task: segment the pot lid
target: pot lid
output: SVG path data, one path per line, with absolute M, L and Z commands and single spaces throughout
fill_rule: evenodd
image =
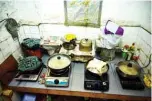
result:
M 71 61 L 69 56 L 62 54 L 56 54 L 52 56 L 48 61 L 48 67 L 50 67 L 52 69 L 62 69 L 70 65 Z
M 127 62 L 120 62 L 119 65 L 119 67 L 118 67 L 120 70 L 121 71 L 125 74 L 130 75 L 138 75 L 138 67 L 135 63 Z
M 81 44 L 85 44 L 88 45 L 92 44 L 92 41 L 89 39 L 85 38 L 81 40 Z

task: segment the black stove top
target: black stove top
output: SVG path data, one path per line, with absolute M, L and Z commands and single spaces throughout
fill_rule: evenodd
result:
M 108 73 L 106 73 L 101 76 L 96 75 L 92 74 L 86 70 L 85 71 L 84 86 L 85 89 L 92 90 L 107 91 L 109 88 L 109 78 Z
M 61 73 L 57 74 L 56 74 L 50 71 L 49 76 L 52 77 L 69 77 L 70 75 L 71 68 L 68 68 L 68 69 L 64 71 L 64 72 L 60 74 Z
M 141 77 L 131 78 L 133 79 L 126 78 L 121 76 L 117 70 L 115 71 L 117 72 L 122 88 L 124 89 L 137 90 L 143 90 L 145 88 L 143 83 L 140 78 Z
M 43 68 L 45 68 L 45 65 L 42 64 L 39 68 L 33 71 L 28 72 L 18 73 L 17 74 L 15 77 L 15 80 L 24 81 L 36 81 L 38 78 Z

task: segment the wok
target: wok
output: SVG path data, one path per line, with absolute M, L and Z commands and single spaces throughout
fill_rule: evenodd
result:
M 125 78 L 133 79 L 139 77 L 140 73 L 140 68 L 139 67 L 135 62 L 131 61 L 120 61 L 116 66 L 116 70 L 119 74 L 120 75 Z

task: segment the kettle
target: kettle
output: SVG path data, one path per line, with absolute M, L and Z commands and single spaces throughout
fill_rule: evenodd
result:
M 92 40 L 85 38 L 81 40 L 79 46 L 79 50 L 84 52 L 88 52 L 92 51 Z

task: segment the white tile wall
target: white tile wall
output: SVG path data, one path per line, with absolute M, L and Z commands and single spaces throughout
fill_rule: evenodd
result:
M 144 65 L 147 59 L 147 58 L 144 52 L 142 51 L 141 50 L 139 57 L 140 55 L 140 60 L 142 63 Z
M 13 54 L 14 58 L 19 62 L 19 58 L 22 56 L 23 56 L 21 48 L 18 48 Z
M 132 45 L 132 43 L 136 43 L 137 33 L 138 35 L 139 29 L 138 27 L 123 27 L 124 31 L 124 35 L 122 37 L 122 46 L 127 45 L 125 44 Z
M 0 52 L 0 64 L 5 60 L 3 55 L 1 51 Z
M 23 26 L 24 32 L 26 34 L 27 34 L 31 33 L 30 28 L 30 26 Z
M 97 28 L 86 27 L 74 26 L 66 26 L 62 25 L 48 24 L 43 24 L 39 26 L 39 28 L 35 26 L 25 26 L 23 27 L 25 31 L 22 31 L 24 38 L 28 37 L 32 37 L 37 36 L 37 37 L 54 35 L 59 36 L 63 36 L 67 33 L 72 33 L 76 34 L 79 39 L 79 37 L 82 38 L 86 37 L 91 38 L 95 38 L 101 33 L 101 29 Z M 131 45 L 134 42 L 136 42 L 137 36 L 138 33 L 140 28 L 136 27 L 123 27 L 124 29 L 124 34 L 122 38 L 123 45 L 127 44 Z M 34 34 L 38 32 L 39 32 L 38 30 L 40 30 L 40 32 L 39 34 Z
M 151 36 L 148 32 L 141 28 L 140 27 L 138 36 L 144 41 L 145 41 L 145 44 L 148 44 L 150 47 L 151 43 Z
M 2 51 L 3 50 L 8 47 L 8 45 L 7 38 L 6 40 L 0 43 L 0 47 Z
M 31 26 L 30 29 L 31 34 L 39 34 L 39 31 L 38 26 Z
M 9 49 L 9 45 L 8 47 L 3 50 L 2 51 L 3 56 L 4 54 L 4 59 L 7 59 L 10 54 L 11 56 L 11 52 L 12 54 L 10 47 Z
M 21 55 L 21 51 L 17 49 L 20 48 L 18 41 L 19 40 L 16 40 L 14 41 L 10 34 L 10 32 L 9 34 L 5 28 L 4 28 L 5 26 L 0 27 L 4 29 L 6 30 L 0 30 L 1 36 L 0 37 L 2 40 L 0 42 L 0 63 L 1 63 L 6 59 L 14 52 L 18 51 L 18 53 L 16 54 Z
M 146 66 L 148 64 L 149 60 L 150 53 L 151 55 L 152 53 L 152 48 L 151 41 L 152 35 L 143 29 L 141 28 L 140 27 L 139 31 L 136 43 L 137 43 L 137 47 L 141 48 L 140 56 L 140 60 L 137 62 L 142 65 L 140 66 Z M 147 69 L 151 69 L 152 65 L 151 67 L 151 64 L 145 69 L 143 70 L 147 73 L 148 70 Z M 141 64 L 142 61 L 143 64 Z M 151 61 L 152 63 L 152 60 Z

